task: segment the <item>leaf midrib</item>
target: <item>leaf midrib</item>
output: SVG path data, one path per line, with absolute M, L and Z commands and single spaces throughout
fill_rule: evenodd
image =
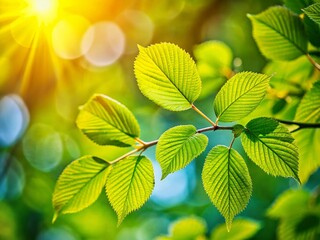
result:
M 263 79 L 255 85 L 253 86 L 241 95 L 238 97 L 227 106 L 228 107 L 224 109 L 218 117 L 218 119 L 221 118 L 222 115 L 236 102 L 245 95 L 247 94 L 253 89 L 257 86 L 262 83 L 270 77 L 263 77 Z
M 286 161 L 280 156 L 271 148 L 256 135 L 253 133 L 247 128 L 246 130 L 252 135 L 260 142 L 264 145 L 270 150 L 284 162 L 287 167 L 289 167 L 289 168 L 293 173 L 295 177 L 299 180 L 299 179 L 298 175 L 297 175 Z
M 176 151 L 173 158 L 172 159 L 172 160 L 176 160 L 176 155 L 177 157 L 178 153 L 180 153 L 183 147 L 187 145 L 186 144 L 189 142 L 190 143 L 192 138 L 194 138 L 195 139 L 197 144 L 198 144 L 198 138 L 195 138 L 195 136 L 201 135 L 197 133 L 193 133 L 190 137 L 189 135 L 182 144 L 180 144 L 181 147 Z M 173 163 L 173 161 L 170 161 L 168 167 L 167 165 L 166 172 L 167 172 L 170 167 L 171 170 L 171 166 Z
M 66 208 L 69 207 L 70 201 L 71 200 L 75 198 L 80 194 L 81 190 L 82 190 L 88 186 L 92 180 L 96 178 L 96 177 L 104 172 L 110 165 L 104 167 L 100 170 L 81 187 L 77 193 L 73 195 L 74 196 L 70 198 L 66 203 L 60 210 L 61 211 Z
M 298 49 L 301 53 L 306 54 L 306 52 L 304 52 L 304 50 L 299 47 L 301 46 L 296 45 L 296 43 L 292 41 L 292 40 L 288 38 L 283 34 L 276 29 L 270 25 L 268 23 L 264 22 L 258 18 L 256 17 L 253 18 L 256 20 L 256 21 L 261 23 L 265 25 L 271 29 L 282 37 L 287 40 Z M 292 17 L 295 17 L 291 15 L 289 15 Z
M 139 137 L 134 135 L 133 135 L 127 132 L 113 124 L 112 124 L 104 119 L 104 118 L 97 115 L 85 109 L 81 110 L 84 111 L 85 111 L 91 115 L 99 119 L 108 125 L 109 125 L 116 129 L 120 132 L 134 140 L 135 140 L 135 137 Z
M 125 212 L 127 212 L 128 200 L 129 193 L 132 187 L 132 183 L 135 175 L 136 170 L 138 165 L 142 159 L 142 158 L 143 157 L 139 156 L 136 161 L 135 164 L 134 168 L 133 169 L 131 178 L 129 184 L 128 190 L 126 195 L 125 196 L 124 205 L 122 209 L 123 209 L 121 215 L 121 219 L 125 218 L 122 216 L 126 215 Z
M 189 100 L 181 91 L 175 84 L 168 76 L 164 71 L 164 70 L 161 69 L 160 66 L 158 66 L 151 56 L 148 53 L 146 48 L 144 52 L 145 52 L 145 53 L 154 64 L 164 75 L 175 88 L 185 99 L 186 101 L 187 99 L 187 101 L 190 105 L 193 104 L 189 102 Z

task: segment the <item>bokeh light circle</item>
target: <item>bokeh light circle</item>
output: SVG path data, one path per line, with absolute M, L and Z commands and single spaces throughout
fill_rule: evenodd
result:
M 124 10 L 117 19 L 117 23 L 119 23 L 119 25 L 124 31 L 126 38 L 126 43 L 125 54 L 131 54 L 137 52 L 138 48 L 137 49 L 137 44 L 144 46 L 149 45 L 152 39 L 154 30 L 154 25 L 151 19 L 148 15 L 141 11 L 133 10 Z
M 83 36 L 90 26 L 90 22 L 85 18 L 81 16 L 77 15 L 69 15 L 58 22 L 54 28 L 52 32 L 52 45 L 55 52 L 58 56 L 64 59 L 75 59 L 83 55 L 88 50 L 89 46 L 81 46 L 81 43 Z
M 82 51 L 88 50 L 85 54 L 86 60 L 91 64 L 95 66 L 101 67 L 105 66 L 110 65 L 120 58 L 124 51 L 125 45 L 125 36 L 123 32 L 118 25 L 112 22 L 98 22 L 90 27 L 85 34 L 82 41 Z
M 27 133 L 23 139 L 23 151 L 26 158 L 31 165 L 37 169 L 46 172 L 48 172 L 55 168 L 61 161 L 63 156 L 63 142 L 59 133 L 49 126 L 44 124 L 35 124 L 29 129 Z
M 7 147 L 12 145 L 17 142 L 22 135 L 26 129 L 29 123 L 29 113 L 27 108 L 22 99 L 17 95 L 11 94 L 13 95 L 7 95 L 0 99 L 0 147 Z

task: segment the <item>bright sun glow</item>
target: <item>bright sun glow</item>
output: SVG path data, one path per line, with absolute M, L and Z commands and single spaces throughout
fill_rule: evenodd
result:
M 28 0 L 30 8 L 33 14 L 37 15 L 40 19 L 46 21 L 50 21 L 54 19 L 56 15 L 57 8 L 58 2 L 57 4 L 57 0 Z

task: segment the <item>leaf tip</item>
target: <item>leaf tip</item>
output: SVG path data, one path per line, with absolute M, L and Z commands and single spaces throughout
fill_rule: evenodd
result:
M 254 18 L 253 17 L 253 15 L 248 13 L 245 15 L 250 19 Z
M 169 172 L 163 172 L 161 178 L 161 180 L 164 180 L 169 174 Z
M 226 219 L 226 224 L 227 232 L 230 232 L 231 230 L 232 224 L 232 220 L 228 219 Z
M 138 44 L 137 45 L 139 52 L 140 52 L 146 48 Z
M 57 211 L 55 211 L 52 219 L 52 224 L 54 224 L 57 219 L 59 215 Z

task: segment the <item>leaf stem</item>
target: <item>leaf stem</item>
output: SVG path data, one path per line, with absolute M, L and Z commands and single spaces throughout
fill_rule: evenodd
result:
M 302 129 L 311 128 L 320 128 L 320 123 L 304 123 L 292 121 L 287 120 L 275 119 L 276 120 L 281 123 L 289 125 L 296 125 L 299 127 L 291 132 L 295 132 Z
M 131 155 L 140 151 L 146 147 L 142 146 L 139 148 L 137 148 L 125 154 L 114 160 L 108 163 L 112 164 L 111 165 L 116 163 L 126 158 L 127 157 L 131 156 Z
M 144 142 L 144 141 L 137 137 L 136 139 L 135 137 L 135 141 L 139 143 L 144 146 L 145 145 L 147 144 Z
M 217 124 L 215 123 L 207 116 L 193 104 L 192 105 L 192 109 L 194 110 L 205 119 L 213 126 L 217 126 Z
M 229 149 L 231 149 L 235 140 L 235 138 L 234 136 L 229 146 Z
M 306 55 L 308 59 L 317 70 L 320 71 L 320 64 L 319 64 L 311 57 L 309 53 L 306 54 Z
M 148 142 L 145 142 L 139 139 L 140 141 L 137 140 L 137 138 L 136 138 L 137 142 L 141 143 L 142 145 L 125 154 L 114 160 L 109 162 L 111 165 L 116 163 L 138 152 L 143 151 L 155 145 L 159 142 L 159 139 Z M 200 133 L 211 131 L 222 130 L 233 130 L 233 127 L 228 127 L 215 125 L 213 126 L 207 127 L 199 129 L 195 132 Z

